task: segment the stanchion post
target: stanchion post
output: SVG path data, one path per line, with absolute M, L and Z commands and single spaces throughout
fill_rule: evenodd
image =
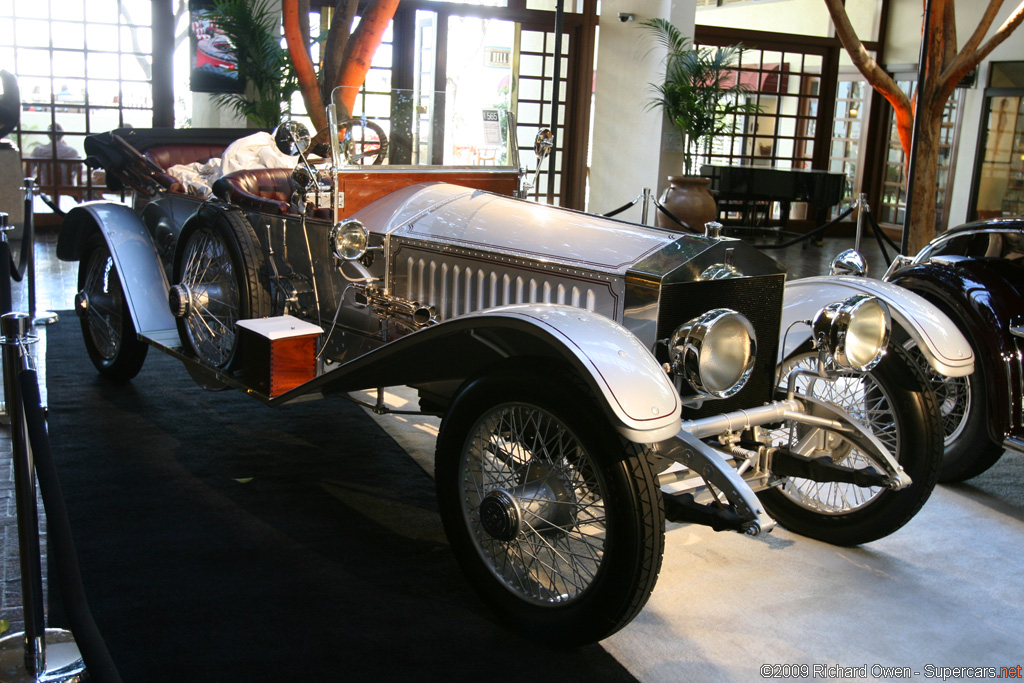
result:
M 9 264 L 0 264 L 0 271 L 6 274 L 2 277 L 7 281 L 0 281 L 0 315 L 10 312 L 12 307 L 11 294 L 11 280 L 8 267 L 2 267 Z M 10 261 L 9 245 L 7 243 L 7 233 L 14 228 L 9 223 L 9 214 L 5 212 L 0 212 L 0 249 L 0 259 L 5 258 Z M 0 424 L 8 425 L 10 421 L 6 403 L 6 392 L 0 398 Z M 2 383 L 0 383 L 0 389 L 2 389 Z
M 4 389 L 11 421 L 11 437 L 15 484 L 22 592 L 25 628 L 24 637 L 24 659 L 26 670 L 33 673 L 45 671 L 45 633 L 40 550 L 35 475 L 17 379 L 18 373 L 28 360 L 27 344 L 36 340 L 28 334 L 31 321 L 26 313 L 14 312 L 0 316 L 0 342 L 2 349 Z
M 869 209 L 865 193 L 860 193 L 857 201 L 858 209 L 858 215 L 857 220 L 855 242 L 854 249 L 858 252 L 860 252 L 863 232 L 863 224 L 864 218 Z
M 644 186 L 642 194 L 643 199 L 642 212 L 642 224 L 647 225 L 648 219 L 650 199 L 651 199 L 651 189 Z
M 22 248 L 27 250 L 28 310 L 33 317 L 32 325 L 52 324 L 58 320 L 57 313 L 49 311 L 38 311 L 36 303 L 35 258 L 34 254 L 35 248 L 34 219 L 34 199 L 36 192 L 35 179 L 27 176 L 24 180 L 25 203 L 24 210 L 24 224 L 23 239 L 27 241 Z
M 3 385 L 11 418 L 11 437 L 14 468 L 22 592 L 25 631 L 0 638 L 0 681 L 68 683 L 86 680 L 86 669 L 73 635 L 64 629 L 45 629 L 35 470 L 18 373 L 32 367 L 28 346 L 38 340 L 31 333 L 31 316 L 22 312 L 11 312 L 0 316 L 0 346 L 2 350 Z

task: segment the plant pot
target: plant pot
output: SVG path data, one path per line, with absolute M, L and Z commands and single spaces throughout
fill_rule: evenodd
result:
M 709 189 L 710 178 L 695 176 L 668 176 L 669 185 L 659 200 L 660 204 L 680 220 L 695 230 L 703 232 L 705 223 L 717 219 L 718 213 L 716 202 Z M 656 224 L 663 229 L 678 230 L 679 226 L 660 211 L 657 211 Z

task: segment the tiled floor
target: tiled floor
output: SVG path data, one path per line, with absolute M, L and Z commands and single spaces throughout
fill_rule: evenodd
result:
M 23 619 L 14 490 L 9 425 L 0 430 L 0 555 L 3 559 L 2 568 L 2 593 L 0 597 L 0 618 L 10 622 L 10 633 L 24 630 Z M 38 314 L 45 311 L 70 311 L 77 286 L 77 263 L 60 262 L 55 256 L 56 232 L 48 231 L 37 235 L 36 254 L 36 311 L 29 311 L 27 282 L 13 283 L 13 310 Z M 827 238 L 823 247 L 797 245 L 780 250 L 767 250 L 770 256 L 788 265 L 791 277 L 804 277 L 826 273 L 833 256 L 853 244 L 852 238 Z M 41 391 L 45 392 L 45 324 L 35 328 L 39 338 L 36 350 L 37 368 L 40 375 Z M 885 266 L 874 242 L 866 242 L 863 251 L 870 264 L 872 274 L 879 275 L 884 272 Z M 753 241 L 763 240 L 764 235 L 747 236 Z M 45 529 L 45 521 L 40 510 L 42 528 Z M 40 543 L 44 551 L 46 543 Z

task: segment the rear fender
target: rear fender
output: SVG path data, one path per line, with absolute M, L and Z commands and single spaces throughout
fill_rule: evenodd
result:
M 655 443 L 678 433 L 681 422 L 681 402 L 675 389 L 654 357 L 630 331 L 605 317 L 578 308 L 552 304 L 521 304 L 474 312 L 415 332 L 370 352 L 279 397 L 286 402 L 309 392 L 335 393 L 386 386 L 465 380 L 487 373 L 489 369 L 520 358 L 537 362 L 539 367 L 558 361 L 588 384 L 609 419 L 623 436 L 636 443 Z
M 169 284 L 157 251 L 149 232 L 140 218 L 127 205 L 111 202 L 92 202 L 79 205 L 69 211 L 61 226 L 56 249 L 58 258 L 67 261 L 82 260 L 90 236 L 98 231 L 106 241 L 116 267 L 134 325 L 140 336 L 152 337 L 169 331 L 176 331 L 176 325 L 168 304 Z
M 797 324 L 790 328 L 793 323 L 812 319 L 821 307 L 857 294 L 876 296 L 888 305 L 894 322 L 902 327 L 915 341 L 932 368 L 941 374 L 956 377 L 969 375 L 973 372 L 975 359 L 971 345 L 952 320 L 926 299 L 906 289 L 884 281 L 854 276 L 822 276 L 805 278 L 787 282 L 784 297 L 781 332 L 787 336 L 780 346 L 780 361 L 793 353 L 811 337 L 810 326 Z

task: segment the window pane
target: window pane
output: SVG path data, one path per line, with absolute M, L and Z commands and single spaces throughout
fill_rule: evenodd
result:
M 50 56 L 49 51 L 45 50 L 26 49 L 20 48 L 17 51 L 18 75 L 39 76 L 50 76 Z
M 125 80 L 131 80 L 135 81 L 146 80 L 150 80 L 152 77 L 151 58 L 146 55 L 125 54 L 121 56 L 121 77 Z
M 67 51 L 55 51 L 53 53 L 53 75 L 56 77 L 85 77 L 83 56 L 81 52 Z
M 148 54 L 152 54 L 152 31 L 148 27 L 120 26 L 121 44 L 122 51 L 140 52 Z
M 55 47 L 66 48 L 80 50 L 85 48 L 84 34 L 83 25 L 79 23 L 65 22 L 52 22 L 52 27 L 54 43 Z
M 105 51 L 116 51 L 118 48 L 118 32 L 116 26 L 90 23 L 85 25 L 86 37 L 87 46 L 90 50 Z

